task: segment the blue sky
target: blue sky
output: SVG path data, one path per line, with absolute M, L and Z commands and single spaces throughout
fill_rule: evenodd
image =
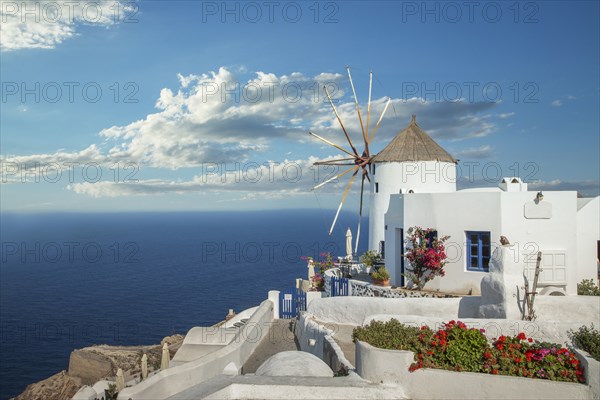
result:
M 536 188 L 579 191 L 587 196 L 599 194 L 600 10 L 597 1 L 481 2 L 469 9 L 468 2 L 279 2 L 270 12 L 268 3 L 177 1 L 79 1 L 72 10 L 63 2 L 29 2 L 29 15 L 18 2 L 1 1 L 1 110 L 2 211 L 89 211 L 253 209 L 297 207 L 335 207 L 346 179 L 315 194 L 309 189 L 332 172 L 320 170 L 317 178 L 310 166 L 315 160 L 336 156 L 339 152 L 307 136 L 308 129 L 343 145 L 342 133 L 320 87 L 329 84 L 341 115 L 357 143 L 360 131 L 344 66 L 350 66 L 363 113 L 367 102 L 369 69 L 373 69 L 373 126 L 389 96 L 392 100 L 372 147 L 376 153 L 409 122 L 414 112 L 420 125 L 463 164 L 461 187 L 471 185 L 494 186 L 498 168 L 502 176 L 520 175 Z M 357 208 L 357 196 L 350 196 L 347 210 Z M 471 163 L 475 176 L 466 176 L 465 162 Z M 232 90 L 224 95 L 221 84 Z

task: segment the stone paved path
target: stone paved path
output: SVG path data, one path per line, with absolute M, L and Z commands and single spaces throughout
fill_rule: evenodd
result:
M 273 355 L 285 351 L 294 351 L 299 350 L 296 343 L 291 327 L 291 322 L 294 320 L 284 319 L 275 320 L 270 327 L 268 336 L 260 343 L 255 351 L 250 357 L 247 362 L 242 366 L 242 374 L 254 373 L 263 362 Z

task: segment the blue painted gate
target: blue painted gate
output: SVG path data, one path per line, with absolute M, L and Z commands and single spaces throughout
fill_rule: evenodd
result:
M 306 293 L 300 290 L 293 289 L 293 290 L 289 292 L 285 292 L 281 291 L 279 294 L 279 318 L 284 319 L 288 319 L 295 318 L 299 312 L 306 310 Z
M 349 282 L 348 278 L 343 278 L 331 277 L 331 297 L 340 296 L 349 296 Z

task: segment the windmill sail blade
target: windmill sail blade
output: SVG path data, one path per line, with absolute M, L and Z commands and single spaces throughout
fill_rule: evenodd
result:
M 366 136 L 362 118 L 359 104 L 358 102 L 356 93 L 350 71 L 350 69 L 347 65 L 346 69 L 347 69 L 348 76 L 352 90 L 354 96 L 355 104 L 357 110 L 358 116 L 360 122 L 363 138 L 366 143 L 367 139 L 367 136 Z
M 350 138 L 346 130 L 334 104 L 331 98 L 328 90 L 326 86 L 324 86 L 324 89 L 328 99 L 342 129 L 347 139 L 347 140 L 351 147 L 355 155 L 358 157 L 358 154 L 356 149 L 352 143 Z
M 315 162 L 313 165 L 347 165 L 345 164 L 339 164 L 339 163 L 347 161 L 353 161 L 355 160 L 354 156 L 353 158 L 345 158 L 322 161 Z M 355 165 L 354 161 L 352 164 L 346 164 L 349 165 Z
M 371 117 L 371 104 L 372 84 L 372 78 L 373 74 L 371 69 L 370 73 L 369 86 L 368 104 L 367 107 L 367 120 L 366 129 L 365 146 L 367 150 L 368 148 L 368 142 L 370 142 L 366 139 L 369 137 L 370 115 Z
M 337 210 L 336 214 L 329 232 L 329 235 L 331 235 L 336 223 L 340 212 L 347 196 L 350 189 L 352 185 L 357 172 L 360 167 L 356 167 L 353 175 L 350 180 L 350 181 L 345 190 L 340 204 Z
M 369 139 L 368 143 L 370 143 L 372 140 L 374 136 L 374 135 L 378 128 L 384 116 L 391 101 L 391 98 L 389 98 L 383 111 Z
M 338 178 L 355 169 L 356 168 L 348 168 L 348 169 L 339 174 L 328 179 L 312 188 L 312 190 L 315 190 L 324 185 Z
M 360 203 L 359 214 L 359 219 L 356 238 L 354 254 L 357 254 L 360 235 L 362 217 L 363 201 L 364 187 L 365 175 L 363 172 L 361 183 Z
M 368 183 L 371 183 L 371 180 L 369 175 L 368 170 L 365 170 L 365 175 L 366 179 L 370 182 Z
M 322 137 L 314 133 L 309 131 L 309 134 L 319 139 L 328 144 L 345 153 L 353 157 L 356 155 L 349 152 L 341 147 Z

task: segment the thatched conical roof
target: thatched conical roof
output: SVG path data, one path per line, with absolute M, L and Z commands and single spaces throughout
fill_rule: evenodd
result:
M 379 163 L 386 162 L 405 162 L 428 161 L 435 161 L 457 163 L 455 159 L 432 139 L 431 137 L 418 126 L 415 115 L 413 115 L 410 124 L 402 131 L 379 153 L 373 158 L 373 162 Z

